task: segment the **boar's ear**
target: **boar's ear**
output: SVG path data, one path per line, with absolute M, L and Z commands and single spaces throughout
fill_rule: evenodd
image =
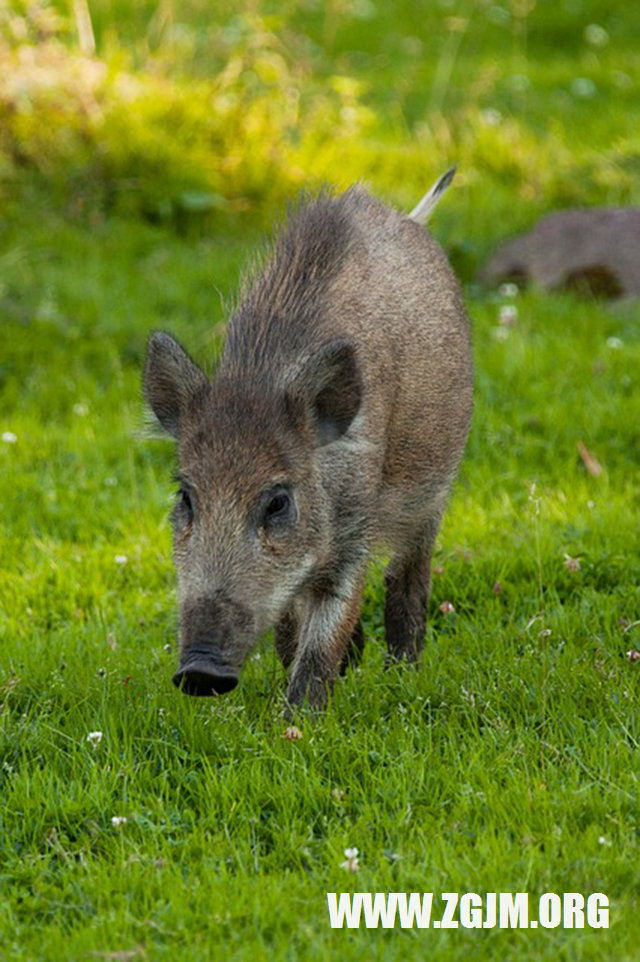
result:
M 149 340 L 143 379 L 143 388 L 145 397 L 161 425 L 168 433 L 177 438 L 179 433 L 181 416 L 191 397 L 208 383 L 205 375 L 173 337 L 161 332 L 154 332 Z
M 307 360 L 290 381 L 286 389 L 285 400 L 288 413 L 297 426 L 308 425 L 316 434 L 321 445 L 337 439 L 346 432 L 360 407 L 362 395 L 362 383 L 353 345 L 342 339 L 337 339 L 325 345 Z

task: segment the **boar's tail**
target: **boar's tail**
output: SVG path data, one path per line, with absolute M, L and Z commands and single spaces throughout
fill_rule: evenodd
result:
M 424 224 L 429 217 L 442 196 L 451 183 L 458 167 L 454 166 L 441 176 L 410 213 L 408 217 L 420 224 Z

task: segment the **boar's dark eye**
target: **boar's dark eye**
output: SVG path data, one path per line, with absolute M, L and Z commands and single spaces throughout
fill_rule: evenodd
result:
M 185 518 L 190 523 L 193 519 L 193 508 L 191 498 L 189 493 L 186 489 L 182 488 L 178 491 L 175 509 L 177 517 Z
M 272 492 L 268 499 L 264 508 L 263 517 L 263 524 L 266 526 L 279 523 L 290 518 L 292 507 L 291 497 L 287 491 L 281 489 Z

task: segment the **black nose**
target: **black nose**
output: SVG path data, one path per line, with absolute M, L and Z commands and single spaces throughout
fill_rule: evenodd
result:
M 200 663 L 181 667 L 173 677 L 173 682 L 182 692 L 194 696 L 210 696 L 224 694 L 234 689 L 238 683 L 238 679 L 235 675 L 220 674 L 215 667 Z

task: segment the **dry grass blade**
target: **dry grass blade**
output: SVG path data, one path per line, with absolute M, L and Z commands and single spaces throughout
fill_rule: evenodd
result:
M 594 477 L 599 477 L 602 473 L 602 466 L 595 456 L 589 451 L 584 442 L 580 440 L 577 444 L 579 454 L 588 473 Z

